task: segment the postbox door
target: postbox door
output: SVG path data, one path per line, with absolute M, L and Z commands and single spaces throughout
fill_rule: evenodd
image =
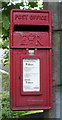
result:
M 11 99 L 13 99 L 13 103 L 11 102 L 12 109 L 29 110 L 36 109 L 34 110 L 39 109 L 46 109 L 51 107 L 51 82 L 50 84 L 51 80 L 51 69 L 50 71 L 51 63 L 51 50 L 47 50 L 37 49 L 37 53 L 36 51 L 35 55 L 28 55 L 26 51 L 26 49 L 13 49 L 15 50 L 11 50 L 12 57 L 11 59 L 12 63 L 11 68 L 12 79 L 11 86 L 12 87 L 11 92 L 11 97 L 12 95 Z M 32 66 L 29 65 L 31 64 Z M 36 70 L 35 68 L 36 66 Z M 26 69 L 26 73 L 25 71 Z M 34 75 L 33 73 L 34 71 Z

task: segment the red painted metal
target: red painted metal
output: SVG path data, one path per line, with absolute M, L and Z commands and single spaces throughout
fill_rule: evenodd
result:
M 10 11 L 12 12 L 11 13 L 10 22 L 11 22 L 10 27 L 10 90 L 11 108 L 13 110 L 43 110 L 50 109 L 52 106 L 52 45 L 51 38 L 52 28 L 51 19 L 51 15 L 50 11 L 46 10 L 27 10 L 14 9 Z M 34 59 L 36 58 L 40 60 L 40 68 L 39 66 L 40 74 L 40 91 L 31 91 L 29 92 L 23 91 L 23 59 L 27 59 L 25 58 L 30 59 Z M 34 54 L 32 55 L 29 54 L 29 50 L 34 50 Z

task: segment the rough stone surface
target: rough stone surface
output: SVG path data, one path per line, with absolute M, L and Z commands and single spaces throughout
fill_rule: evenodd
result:
M 61 34 L 61 28 L 62 22 L 60 14 L 60 11 L 62 14 L 62 7 L 59 6 L 61 6 L 59 2 L 44 2 L 44 9 L 46 9 L 51 10 L 52 14 L 52 23 L 53 27 L 52 36 L 52 53 L 53 51 L 52 56 L 52 64 L 53 68 L 52 66 L 53 70 L 52 68 L 53 76 L 53 80 L 54 80 L 53 84 L 53 88 L 52 86 L 53 90 L 53 105 L 51 110 L 45 112 L 44 117 L 47 118 L 61 118 L 60 115 L 61 112 L 60 107 L 61 106 L 60 99 L 60 83 L 61 85 L 60 76 L 60 44 L 61 36 L 60 38 Z

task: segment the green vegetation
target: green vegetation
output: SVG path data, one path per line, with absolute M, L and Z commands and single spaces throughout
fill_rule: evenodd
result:
M 4 92 L 2 95 L 2 116 L 3 120 L 5 118 L 18 118 L 25 113 L 23 112 L 25 111 L 11 111 L 10 108 L 10 101 L 9 92 Z
M 6 74 L 2 74 L 2 89 L 3 93 L 4 91 L 8 92 L 9 90 L 9 76 Z

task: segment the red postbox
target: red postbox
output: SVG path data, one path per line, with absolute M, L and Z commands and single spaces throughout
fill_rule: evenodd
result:
M 51 35 L 52 30 L 51 23 L 51 15 L 50 11 L 46 10 L 26 10 L 15 9 L 11 10 L 11 18 L 10 16 L 11 21 L 10 28 L 10 90 L 11 108 L 13 110 L 41 110 L 50 109 L 52 105 L 52 54 Z

